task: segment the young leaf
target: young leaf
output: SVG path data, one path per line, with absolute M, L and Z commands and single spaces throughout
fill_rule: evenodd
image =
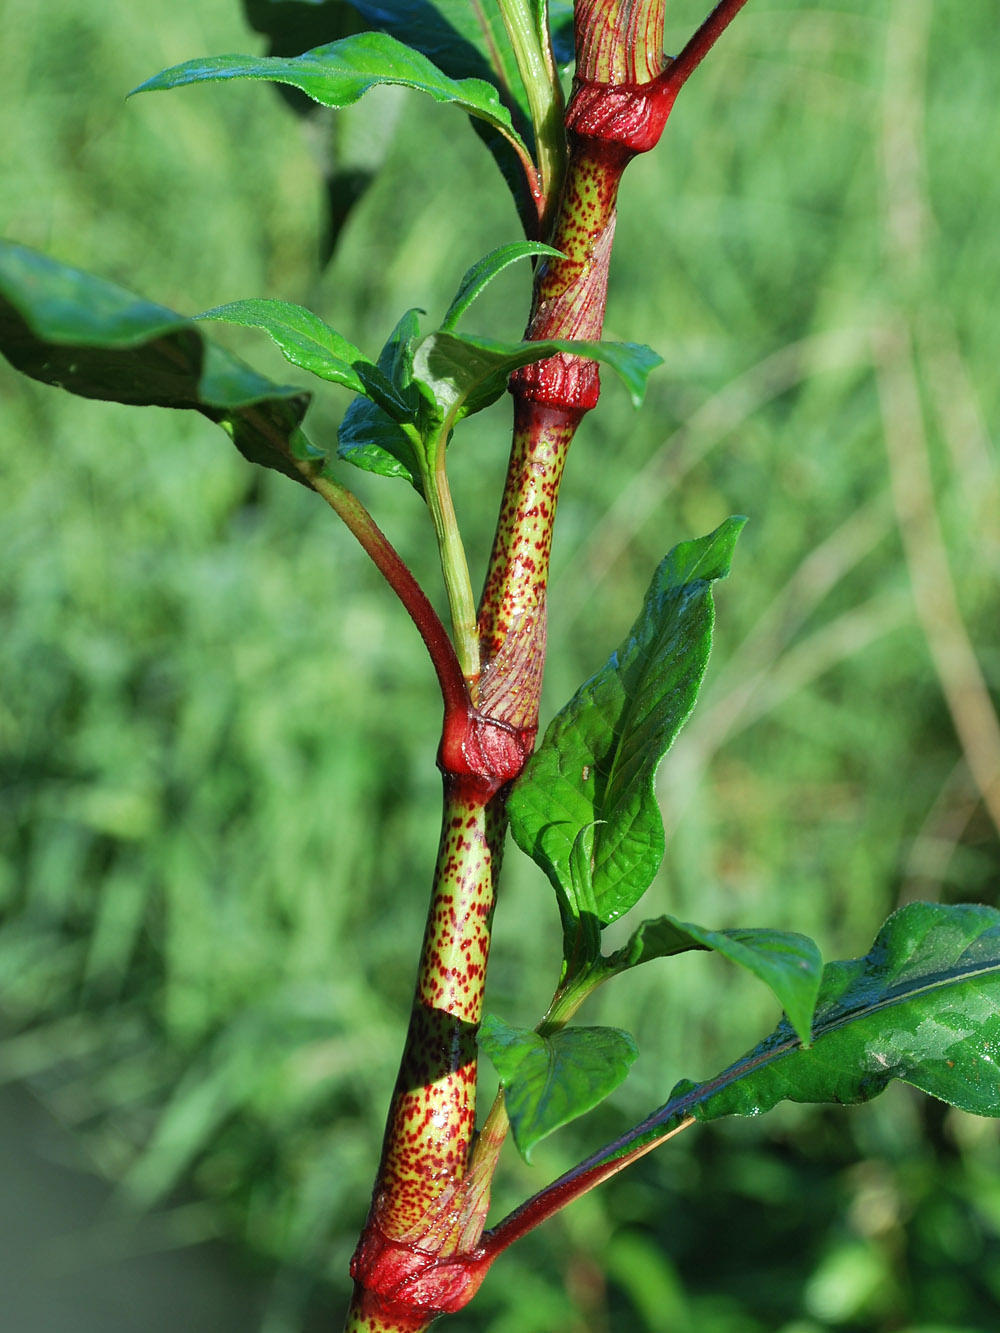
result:
M 688 1116 L 707 1121 L 730 1115 L 758 1115 L 782 1101 L 852 1104 L 868 1101 L 880 1093 L 896 1078 L 962 1110 L 984 1116 L 1000 1117 L 1000 910 L 978 905 L 948 905 L 914 902 L 898 910 L 885 922 L 866 957 L 826 965 L 813 1023 L 813 1044 L 807 1049 L 785 1020 L 768 1038 L 717 1077 L 700 1084 L 681 1082 L 666 1105 L 612 1147 L 616 1158 L 662 1135 L 665 1127 Z
M 544 1037 L 533 1030 L 512 1027 L 490 1014 L 483 1021 L 478 1038 L 480 1047 L 494 1065 L 504 1086 L 505 1104 L 516 1146 L 529 1163 L 534 1146 L 547 1135 L 595 1107 L 623 1081 L 638 1052 L 632 1037 L 620 1030 L 611 1028 L 564 1028 Z
M 377 368 L 407 413 L 407 418 L 392 417 L 374 402 L 362 397 L 355 399 L 344 416 L 338 434 L 338 457 L 364 470 L 388 477 L 400 477 L 408 481 L 422 495 L 422 467 L 418 452 L 421 447 L 418 432 L 406 423 L 416 421 L 423 400 L 413 384 L 412 375 L 414 348 L 420 336 L 419 311 L 412 308 L 401 317 L 379 355 Z
M 307 484 L 290 460 L 309 448 L 299 430 L 310 398 L 298 389 L 269 381 L 205 338 L 201 330 L 179 314 L 146 301 L 120 287 L 9 242 L 0 242 L 0 350 L 17 369 L 36 379 L 86 397 L 131 404 L 194 409 L 225 428 L 246 458 Z
M 132 92 L 163 90 L 195 83 L 242 78 L 283 83 L 299 89 L 321 105 L 339 109 L 356 103 L 367 92 L 379 85 L 399 85 L 425 93 L 440 103 L 450 103 L 499 132 L 516 151 L 527 168 L 533 169 L 529 151 L 514 128 L 509 113 L 492 85 L 477 78 L 452 79 L 420 52 L 381 32 L 363 32 L 314 49 L 298 57 L 260 57 L 245 55 L 225 55 L 188 61 L 156 74 Z
M 572 340 L 523 341 L 510 343 L 439 330 L 425 337 L 416 349 L 413 364 L 414 379 L 423 385 L 439 406 L 442 415 L 456 422 L 492 404 L 504 393 L 510 373 L 519 367 L 561 353 L 581 355 L 612 367 L 624 382 L 636 407 L 641 403 L 649 374 L 663 360 L 649 348 L 639 344 Z
M 658 870 L 665 849 L 662 823 L 654 792 L 655 770 L 693 708 L 708 661 L 714 615 L 710 584 L 728 573 L 734 545 L 745 519 L 730 518 L 709 536 L 674 547 L 655 572 L 640 615 L 623 644 L 553 719 L 542 742 L 513 789 L 507 808 L 514 840 L 546 871 L 556 890 L 564 918 L 575 911 L 569 861 L 579 831 L 595 821 L 593 887 L 599 915 L 604 926 L 619 917 L 640 899 Z
M 424 493 L 417 451 L 418 445 L 411 434 L 367 398 L 358 397 L 348 407 L 338 430 L 338 457 L 362 470 L 388 477 L 397 477 L 408 481 L 420 495 Z
M 292 303 L 269 299 L 248 299 L 213 308 L 195 317 L 199 321 L 213 320 L 262 329 L 269 335 L 289 362 L 322 378 L 370 398 L 395 420 L 410 421 L 413 414 L 385 374 L 356 347 L 309 310 Z
M 764 929 L 714 931 L 665 915 L 641 924 L 624 947 L 605 960 L 612 975 L 656 958 L 672 956 L 693 949 L 714 951 L 749 971 L 772 990 L 800 1039 L 808 1045 L 812 1019 L 821 982 L 822 964 L 820 952 L 814 941 L 800 934 Z
M 508 244 L 498 248 L 478 261 L 465 273 L 458 290 L 442 322 L 441 331 L 450 331 L 454 329 L 459 319 L 490 282 L 509 265 L 522 258 L 540 255 L 561 257 L 561 252 L 546 244 L 525 241 Z

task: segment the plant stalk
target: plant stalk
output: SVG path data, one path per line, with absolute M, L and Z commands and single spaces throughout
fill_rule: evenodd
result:
M 471 677 L 464 710 L 447 710 L 438 763 L 445 776 L 444 824 L 410 1027 L 390 1112 L 369 1219 L 351 1265 L 356 1284 L 347 1333 L 419 1333 L 439 1314 L 458 1310 L 471 1298 L 496 1255 L 517 1237 L 687 1124 L 675 1125 L 653 1141 L 630 1149 L 631 1137 L 559 1179 L 490 1232 L 483 1234 L 491 1178 L 508 1125 L 502 1098 L 498 1096 L 474 1151 L 476 1032 L 480 1020 L 500 846 L 505 833 L 505 793 L 534 746 L 546 640 L 546 592 L 555 509 L 568 447 L 581 419 L 598 401 L 600 384 L 596 362 L 561 355 L 519 369 L 510 379 L 515 413 L 512 451 L 478 618 L 479 678 Z M 550 241 L 563 254 L 538 265 L 527 338 L 599 338 L 602 334 L 619 180 L 629 160 L 656 145 L 679 88 L 746 0 L 723 0 L 674 63 L 663 69 L 661 0 L 585 0 L 577 6 L 578 73 L 564 123 L 570 156 Z M 563 994 L 547 1021 L 561 1026 L 586 990 Z

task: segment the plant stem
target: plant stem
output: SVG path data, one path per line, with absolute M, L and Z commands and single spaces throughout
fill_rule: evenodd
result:
M 292 461 L 309 484 L 336 512 L 375 564 L 408 613 L 426 645 L 437 676 L 444 703 L 446 726 L 449 718 L 464 716 L 469 706 L 467 687 L 455 649 L 440 619 L 420 585 L 361 501 L 347 488 L 318 472 L 313 462 L 292 457 Z
M 447 708 L 438 764 L 446 777 L 443 830 L 409 1030 L 390 1112 L 369 1218 L 352 1263 L 356 1294 L 348 1318 L 347 1333 L 420 1333 L 437 1314 L 458 1310 L 472 1297 L 494 1257 L 518 1236 L 693 1121 L 689 1117 L 660 1132 L 661 1123 L 632 1132 L 548 1187 L 488 1233 L 482 1233 L 494 1167 L 509 1124 L 499 1095 L 474 1146 L 476 1031 L 480 1019 L 499 854 L 505 829 L 505 793 L 530 753 L 536 730 L 546 638 L 546 592 L 555 508 L 568 448 L 580 420 L 598 401 L 600 386 L 596 363 L 559 355 L 514 372 L 510 386 L 514 399 L 514 441 L 472 648 L 464 551 L 449 544 L 448 533 L 457 536 L 444 469 L 444 437 L 429 487 L 445 572 L 455 571 L 455 588 L 449 586 L 461 662 L 463 708 Z M 724 0 L 665 72 L 662 59 L 662 0 L 578 0 L 577 13 L 578 76 L 565 122 L 569 157 L 551 240 L 563 257 L 548 259 L 537 268 L 527 338 L 600 338 L 603 323 L 619 181 L 630 159 L 656 145 L 678 89 L 746 0 Z M 580 979 L 557 994 L 545 1022 L 557 1028 L 569 1018 L 589 987 Z M 523 0 L 505 5 L 515 45 L 531 13 Z M 610 43 L 597 30 L 602 22 L 613 31 Z
M 475 1130 L 476 1030 L 479 1023 L 502 836 L 495 790 L 476 777 L 446 777 L 443 827 L 410 1024 L 389 1115 L 369 1219 L 351 1266 L 357 1289 L 351 1317 L 370 1319 L 377 1313 L 398 1321 L 385 1327 L 410 1327 L 401 1321 L 411 1316 L 425 1322 L 443 1310 L 463 1305 L 478 1284 L 467 1260 L 447 1263 L 459 1248 L 467 1255 L 479 1238 L 488 1204 L 488 1181 L 476 1176 L 477 1190 L 463 1190 Z M 358 1329 L 382 1325 L 358 1323 Z
M 479 1258 L 480 1262 L 492 1263 L 502 1251 L 567 1205 L 610 1178 L 641 1157 L 696 1123 L 693 1117 L 688 1116 L 673 1125 L 662 1134 L 619 1156 L 609 1156 L 606 1148 L 566 1173 L 523 1204 L 495 1227 L 484 1233 Z
M 566 153 L 563 123 L 563 98 L 546 26 L 542 34 L 538 32 L 532 6 L 527 0 L 500 0 L 500 9 L 529 103 L 535 140 L 535 152 L 538 164 L 539 208 L 539 234 L 544 236 L 552 213 L 558 202 L 564 174 Z
M 578 79 L 613 85 L 639 85 L 656 78 L 663 68 L 664 0 L 576 0 L 575 15 L 577 56 L 576 75 Z
M 474 685 L 480 674 L 480 648 L 476 622 L 475 604 L 466 555 L 458 524 L 446 471 L 446 445 L 451 425 L 446 422 L 435 448 L 433 471 L 424 477 L 424 490 L 437 541 L 443 575 L 451 613 L 455 647 L 462 673 L 468 685 Z
M 513 442 L 504 493 L 480 608 L 479 628 L 483 665 L 476 696 L 477 705 L 484 714 L 535 734 L 546 643 L 545 607 L 549 559 L 558 493 L 569 444 L 582 413 L 516 398 Z

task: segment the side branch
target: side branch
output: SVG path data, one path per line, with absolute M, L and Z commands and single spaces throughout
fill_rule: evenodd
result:
M 483 1235 L 480 1249 L 481 1261 L 490 1265 L 502 1251 L 566 1206 L 695 1123 L 694 1117 L 686 1116 L 655 1137 L 643 1140 L 628 1152 L 623 1145 L 636 1136 L 634 1132 L 590 1157 L 532 1197 Z

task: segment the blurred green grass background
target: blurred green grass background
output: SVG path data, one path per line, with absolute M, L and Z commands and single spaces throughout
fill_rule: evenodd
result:
M 604 659 L 629 623 L 662 552 L 738 511 L 752 517 L 719 602 L 717 645 L 702 701 L 661 776 L 669 855 L 641 912 L 670 911 L 711 926 L 767 924 L 814 934 L 827 957 L 859 955 L 892 907 L 912 897 L 997 902 L 998 833 L 975 779 L 996 762 L 987 721 L 1000 684 L 996 292 L 1000 289 L 994 0 L 754 0 L 681 98 L 659 150 L 631 167 L 623 189 L 606 336 L 650 342 L 666 359 L 638 416 L 612 382 L 574 445 L 554 552 L 546 716 Z M 71 399 L 18 378 L 0 368 L 4 556 L 0 569 L 0 840 L 0 1076 L 25 1081 L 76 1134 L 126 1207 L 160 1205 L 181 1243 L 220 1234 L 243 1248 L 272 1286 L 265 1333 L 291 1333 L 342 1308 L 398 1056 L 437 833 L 436 692 L 417 637 L 350 539 L 317 500 L 273 474 L 255 476 L 208 422 Z M 513 208 L 482 145 L 450 109 L 375 93 L 350 116 L 395 125 L 386 170 L 350 218 L 332 264 L 321 270 L 323 120 L 303 124 L 269 88 L 245 83 L 121 101 L 155 70 L 197 54 L 262 49 L 233 0 L 137 7 L 120 0 L 6 0 L 0 57 L 1 231 L 186 312 L 256 294 L 303 301 L 371 353 L 408 305 L 440 315 L 465 267 L 518 232 Z M 844 1111 L 799 1108 L 682 1137 L 506 1254 L 455 1332 L 819 1333 L 823 1330 L 987 1333 L 1000 1309 L 1000 1146 L 996 1128 L 894 1089 L 869 1107 Z M 621 979 L 587 1013 L 635 1032 L 643 1056 L 611 1103 L 502 1173 L 496 1204 L 505 1208 L 663 1100 L 676 1078 L 708 1076 L 774 1025 L 767 993 L 698 955 Z M 512 848 L 505 870 L 487 1005 L 511 1021 L 536 1022 L 556 978 L 558 918 L 543 878 Z M 509 409 L 502 403 L 459 436 L 452 453 L 455 496 L 476 571 L 484 566 L 504 464 Z M 435 579 L 427 527 L 408 489 L 359 475 L 351 479 L 422 577 Z M 467 325 L 497 337 L 521 332 L 529 284 L 526 267 L 498 280 Z M 291 377 L 265 339 L 239 334 L 230 344 L 264 370 Z M 667 49 L 676 49 L 706 5 L 670 0 Z M 329 439 L 346 402 L 333 391 L 314 402 L 311 433 Z

